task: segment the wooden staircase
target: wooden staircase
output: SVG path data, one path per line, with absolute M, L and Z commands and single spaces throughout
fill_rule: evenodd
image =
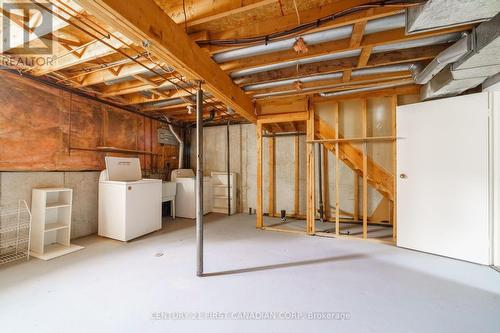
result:
M 368 158 L 367 162 L 367 179 L 368 183 L 380 192 L 385 197 L 392 201 L 394 200 L 394 175 L 374 162 L 372 159 Z M 341 160 L 361 177 L 363 174 L 363 152 L 350 143 L 341 143 L 339 146 L 339 159 Z M 315 118 L 315 136 L 319 139 L 331 139 L 336 137 L 335 130 L 317 116 Z M 335 154 L 335 143 L 324 143 L 324 146 Z

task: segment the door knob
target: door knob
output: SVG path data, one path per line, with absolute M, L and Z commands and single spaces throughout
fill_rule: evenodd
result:
M 405 179 L 409 177 L 405 174 L 403 173 L 402 173 L 398 176 L 402 179 Z

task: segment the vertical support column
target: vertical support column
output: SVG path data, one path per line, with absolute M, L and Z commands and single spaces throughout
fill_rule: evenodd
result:
M 256 228 L 263 228 L 263 209 L 262 186 L 262 123 L 257 122 L 256 130 L 257 144 L 257 197 L 256 218 L 257 216 L 256 223 Z
M 299 175 L 299 136 L 295 136 L 294 141 L 294 213 L 297 217 L 300 213 L 299 198 L 299 189 L 300 183 L 299 185 L 300 180 Z
M 230 172 L 231 174 L 230 167 L 230 121 L 228 121 L 227 126 L 226 135 L 227 133 L 227 197 L 228 195 L 227 202 L 228 208 L 227 215 L 230 216 L 231 214 L 231 201 L 232 197 L 231 184 L 231 177 Z
M 203 92 L 201 88 L 201 82 L 196 94 L 196 127 L 197 161 L 196 184 L 196 233 L 197 255 L 197 276 L 203 276 Z
M 275 137 L 269 137 L 269 193 L 269 216 L 274 218 L 275 214 Z
M 317 149 L 314 151 L 317 153 L 318 171 L 317 169 L 318 181 L 318 198 L 319 212 L 320 222 L 324 222 L 324 211 L 323 190 L 324 192 L 323 175 L 323 160 L 321 144 L 320 143 L 316 143 L 315 145 Z
M 315 171 L 314 148 L 314 143 L 307 143 L 307 176 L 306 180 L 307 188 L 307 199 L 306 208 L 307 212 L 306 216 L 307 224 L 307 233 L 311 235 L 315 233 L 315 218 L 316 214 L 315 209 Z M 314 125 L 315 119 L 314 109 L 311 109 L 308 104 L 308 111 L 309 117 L 307 121 L 307 129 L 306 131 L 307 141 L 313 141 L 315 136 L 314 130 L 315 131 Z
M 340 180 L 339 169 L 339 162 L 340 146 L 338 141 L 336 141 L 335 146 L 336 159 L 335 160 L 335 208 L 336 212 L 335 217 L 335 232 L 337 236 L 340 235 L 340 188 L 339 184 Z M 335 139 L 339 139 L 340 135 L 339 134 L 339 112 L 338 103 L 335 103 Z
M 397 169 L 397 140 L 395 140 L 392 145 L 393 153 L 393 186 L 393 196 L 392 205 L 391 220 L 393 228 L 393 240 L 396 241 L 397 239 L 397 200 L 396 202 L 397 194 L 397 183 L 396 179 Z M 397 134 L 396 125 L 396 115 L 397 99 L 397 95 L 393 95 L 391 100 L 392 124 L 392 128 L 391 135 L 395 138 Z
M 329 174 L 328 169 L 329 171 L 328 151 L 324 144 L 322 145 L 323 155 L 323 169 L 322 167 L 323 173 L 323 178 L 322 176 L 323 182 L 323 191 L 324 213 L 324 217 L 327 222 L 330 216 L 330 210 L 329 189 Z
M 363 237 L 365 240 L 368 236 L 367 232 L 368 226 L 368 188 L 367 175 L 368 171 L 367 162 L 367 143 L 366 139 L 363 143 L 363 186 L 362 195 L 363 217 L 363 227 L 362 225 L 363 233 Z M 367 138 L 367 110 L 366 103 L 367 105 L 366 99 L 362 99 L 362 124 L 363 138 Z
M 354 206 L 353 217 L 354 221 L 359 221 L 359 176 L 356 170 L 354 170 Z

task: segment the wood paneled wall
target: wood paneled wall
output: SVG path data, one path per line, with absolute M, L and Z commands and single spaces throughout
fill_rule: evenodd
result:
M 155 155 L 140 155 L 142 168 L 147 172 L 161 173 L 173 168 L 177 168 L 177 146 L 160 145 L 157 141 L 157 128 L 163 125 L 160 122 L 59 89 L 39 83 L 12 73 L 0 72 L 0 171 L 67 171 L 100 170 L 104 168 L 104 154 L 119 155 L 91 150 L 101 146 L 110 146 L 125 149 L 147 151 Z

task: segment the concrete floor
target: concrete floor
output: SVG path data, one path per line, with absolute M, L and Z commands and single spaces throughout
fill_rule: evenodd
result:
M 127 243 L 92 236 L 77 240 L 77 244 L 86 246 L 85 250 L 47 262 L 36 259 L 0 267 L 0 320 L 2 332 L 255 332 L 443 332 L 500 332 L 500 273 L 488 267 L 398 248 L 380 243 L 306 236 L 294 234 L 256 230 L 254 224 L 255 216 L 241 215 L 229 217 L 212 214 L 207 216 L 205 258 L 207 277 L 195 277 L 195 250 L 193 221 L 182 220 L 170 221 L 164 230 Z M 307 316 L 311 312 L 336 312 L 347 313 L 348 320 L 209 320 L 158 320 L 160 316 L 180 312 L 202 312 L 233 317 L 274 315 L 278 317 Z

